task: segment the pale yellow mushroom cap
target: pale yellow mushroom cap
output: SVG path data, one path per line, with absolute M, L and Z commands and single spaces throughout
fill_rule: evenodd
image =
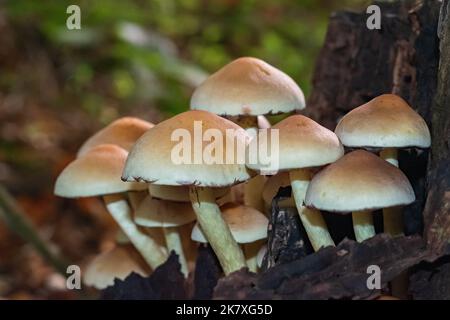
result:
M 268 219 L 264 214 L 253 208 L 241 205 L 233 204 L 228 204 L 221 208 L 224 221 L 227 223 L 234 238 L 239 243 L 250 243 L 267 237 Z M 207 241 L 197 222 L 192 231 L 191 239 L 197 242 L 206 243 Z
M 267 138 L 261 138 L 262 133 L 250 142 L 249 150 L 265 150 L 264 145 L 268 140 L 269 146 L 265 149 L 272 150 L 272 144 L 278 142 L 278 165 L 272 163 L 270 169 L 267 169 L 261 161 L 251 162 L 251 158 L 248 158 L 247 166 L 252 169 L 259 171 L 264 175 L 266 171 L 270 172 L 277 171 L 286 171 L 294 169 L 305 168 L 320 166 L 334 162 L 344 154 L 344 149 L 337 136 L 331 131 L 312 120 L 302 115 L 293 115 L 276 124 L 270 129 Z M 269 133 L 273 130 L 278 130 L 278 140 L 274 138 L 277 136 Z M 273 152 L 277 151 L 275 147 Z
M 309 185 L 306 195 L 305 202 L 307 206 L 316 208 L 320 210 L 339 212 L 344 212 L 364 210 L 372 210 L 400 205 L 406 205 L 412 203 L 415 199 L 414 192 L 410 183 L 402 171 L 393 165 L 369 152 L 362 150 L 358 150 L 349 153 L 334 163 L 326 167 L 314 176 Z
M 177 115 L 158 124 L 139 138 L 129 154 L 122 177 L 123 181 L 143 181 L 156 184 L 167 185 L 193 185 L 209 187 L 221 187 L 230 186 L 249 179 L 252 175 L 245 166 L 245 147 L 249 138 L 244 130 L 232 122 L 209 112 L 204 111 L 192 110 Z M 227 142 L 227 138 L 230 134 L 235 136 L 234 140 L 234 150 L 238 144 L 244 148 L 242 159 L 237 158 L 239 153 L 227 151 L 231 144 Z M 194 142 L 198 138 L 202 141 L 204 132 L 214 133 L 220 135 L 214 143 L 204 141 L 199 143 L 197 148 Z M 222 157 L 215 158 L 214 151 L 222 150 Z M 181 138 L 171 138 L 174 134 Z M 216 159 L 221 163 L 212 163 Z M 194 163 L 197 158 L 200 163 Z M 227 154 L 232 156 L 227 159 Z M 182 162 L 188 160 L 188 164 Z
M 193 109 L 209 111 L 221 115 L 259 115 L 285 113 L 305 108 L 305 99 L 302 91 L 293 79 L 278 69 L 259 59 L 250 57 L 242 57 L 231 62 L 206 79 L 194 92 L 191 98 L 190 108 Z
M 194 221 L 196 217 L 190 202 L 176 202 L 157 199 L 147 196 L 136 210 L 134 219 L 136 224 L 147 227 L 174 227 L 183 225 Z
M 103 289 L 114 284 L 114 280 L 117 279 L 123 280 L 133 272 L 134 272 L 142 276 L 148 276 L 150 271 L 143 260 L 135 250 L 135 249 L 130 246 L 121 245 L 114 248 L 97 256 L 87 265 L 86 269 L 82 272 L 83 276 L 83 281 L 86 285 L 94 287 L 98 289 Z
M 335 132 L 345 146 L 354 147 L 417 147 L 426 148 L 430 146 L 431 142 L 430 133 L 426 123 L 423 118 L 408 105 L 401 97 L 391 94 L 384 94 L 373 99 L 367 103 L 356 108 L 349 112 L 341 119 L 336 128 Z
M 125 117 L 118 119 L 96 133 L 85 141 L 78 151 L 77 156 L 78 157 L 82 156 L 92 148 L 102 144 L 114 144 L 119 146 L 128 151 L 129 151 L 139 137 L 155 125 L 151 123 L 134 117 Z
M 71 198 L 97 196 L 118 193 L 135 190 L 143 190 L 147 188 L 146 184 L 138 183 L 129 183 L 121 181 L 121 174 L 128 154 L 127 151 L 116 145 L 108 144 L 104 144 L 93 148 L 87 153 L 71 162 L 62 172 L 58 177 L 55 186 L 54 193 L 59 196 Z

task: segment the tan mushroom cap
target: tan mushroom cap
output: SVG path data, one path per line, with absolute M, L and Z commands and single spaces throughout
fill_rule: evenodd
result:
M 314 176 L 309 185 L 306 195 L 305 202 L 307 206 L 316 208 L 322 210 L 338 212 L 344 212 L 364 210 L 372 210 L 400 205 L 406 205 L 412 203 L 415 199 L 414 192 L 410 183 L 402 171 L 393 165 L 369 152 L 362 150 L 358 150 L 349 153 Z
M 189 190 L 189 186 L 175 186 L 165 185 L 149 184 L 148 189 L 149 187 L 149 192 L 153 198 L 172 201 L 181 202 L 190 202 Z M 230 190 L 227 186 L 222 188 L 214 188 L 213 191 L 217 199 L 218 198 L 225 196 Z
M 228 204 L 221 208 L 223 218 L 228 225 L 235 240 L 239 243 L 250 243 L 267 237 L 268 219 L 264 214 L 253 208 L 246 206 L 235 204 Z M 191 233 L 191 239 L 197 242 L 208 243 L 197 222 Z
M 221 187 L 230 186 L 249 179 L 252 175 L 245 166 L 245 146 L 249 138 L 244 130 L 232 122 L 209 112 L 195 110 L 182 113 L 158 124 L 142 136 L 136 143 L 129 154 L 122 177 L 123 181 L 143 181 L 156 184 L 167 185 L 193 185 L 209 187 Z M 198 149 L 193 141 L 202 140 L 203 136 L 197 137 L 206 132 L 220 133 L 221 137 L 214 141 L 215 146 L 223 145 L 221 163 L 212 163 L 214 159 L 209 151 L 214 150 L 213 143 L 203 141 Z M 228 134 L 235 134 L 234 146 L 244 146 L 243 159 L 238 159 L 238 153 L 234 151 L 233 158 L 227 159 L 227 150 L 230 146 L 226 142 L 228 129 Z M 184 156 L 183 151 L 187 151 L 183 146 L 191 148 L 191 152 L 184 159 L 191 162 L 187 164 L 181 163 L 183 159 L 172 159 L 172 152 L 175 157 Z M 171 140 L 173 134 L 180 134 L 183 138 Z M 200 160 L 200 164 L 193 164 L 196 157 Z M 196 129 L 201 127 L 201 132 Z M 194 121 L 198 121 L 195 126 Z
M 246 165 L 252 169 L 257 170 L 264 174 L 264 171 L 272 172 L 276 170 L 286 171 L 287 170 L 320 166 L 333 162 L 340 158 L 344 153 L 344 149 L 337 136 L 331 131 L 312 120 L 302 115 L 293 115 L 276 124 L 269 130 L 278 130 L 279 138 L 279 149 L 278 166 L 267 168 L 259 162 L 254 163 L 250 162 Z M 267 142 L 265 138 L 254 139 L 250 143 L 249 150 L 263 150 L 263 144 Z M 271 134 L 268 133 L 267 141 L 271 142 Z M 267 149 L 271 150 L 271 145 Z
M 205 110 L 221 115 L 259 115 L 285 113 L 305 108 L 305 99 L 302 91 L 293 79 L 278 69 L 259 59 L 250 57 L 242 57 L 231 62 L 206 79 L 194 92 L 191 98 L 190 109 Z
M 190 202 L 176 202 L 156 199 L 149 196 L 147 196 L 136 210 L 134 220 L 136 224 L 147 227 L 174 227 L 184 225 L 197 219 Z
M 87 266 L 83 273 L 83 281 L 86 285 L 101 289 L 114 285 L 114 280 L 116 279 L 124 280 L 129 275 L 134 272 L 142 276 L 148 276 L 150 271 L 143 260 L 135 250 L 130 246 L 125 246 L 121 245 L 114 248 L 95 257 Z
M 151 123 L 134 117 L 124 117 L 114 121 L 110 124 L 96 133 L 84 142 L 77 153 L 77 157 L 80 157 L 94 147 L 103 144 L 115 144 L 128 151 L 129 151 L 139 137 L 155 125 Z
M 146 184 L 138 183 L 126 183 L 121 180 L 121 174 L 128 154 L 127 151 L 115 145 L 109 144 L 105 144 L 93 148 L 87 153 L 71 162 L 62 172 L 57 178 L 54 191 L 56 195 L 69 198 L 97 196 L 118 193 L 135 190 L 143 190 L 147 188 Z
M 422 117 L 417 113 L 399 96 L 392 94 L 384 94 L 373 99 L 367 103 L 356 108 L 351 111 L 342 118 L 336 127 L 335 132 L 345 146 L 354 147 L 417 147 L 426 148 L 430 146 L 431 142 L 430 133 L 426 123 Z
M 262 197 L 264 201 L 267 205 L 271 204 L 273 199 L 277 194 L 280 188 L 282 188 L 287 187 L 291 185 L 289 174 L 288 172 L 281 172 L 277 174 L 269 177 L 264 185 L 263 191 L 262 193 Z

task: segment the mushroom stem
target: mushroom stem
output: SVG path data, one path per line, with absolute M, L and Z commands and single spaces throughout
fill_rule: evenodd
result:
M 389 234 L 395 237 L 404 235 L 403 227 L 403 223 L 402 206 L 394 206 L 396 207 L 383 208 L 383 215 L 384 231 Z M 391 285 L 391 294 L 396 297 L 405 298 L 407 297 L 408 283 L 408 269 L 392 280 Z M 397 148 L 384 148 L 380 153 L 380 157 L 395 166 L 399 168 L 398 156 L 398 152 Z
M 113 195 L 105 195 L 103 198 L 108 210 L 117 223 L 146 261 L 153 270 L 166 261 L 167 255 L 163 249 L 151 238 L 141 231 L 138 228 L 133 221 L 131 209 L 127 201 L 126 197 L 120 194 Z
M 358 242 L 362 242 L 366 240 L 375 236 L 375 230 L 373 222 L 373 217 L 371 212 L 367 210 L 362 211 L 356 211 L 352 213 L 353 226 L 356 239 Z
M 330 235 L 326 224 L 320 211 L 308 208 L 303 205 L 307 188 L 309 184 L 311 175 L 308 169 L 296 169 L 289 172 L 292 190 L 298 212 L 303 225 L 314 250 L 318 251 L 321 247 L 334 246 L 334 242 Z
M 188 270 L 187 263 L 183 248 L 182 241 L 180 234 L 177 227 L 164 227 L 163 229 L 166 242 L 167 248 L 169 252 L 174 251 L 178 255 L 182 273 L 187 279 L 188 274 Z
M 257 256 L 260 249 L 263 245 L 263 241 L 259 240 L 261 241 L 256 241 L 249 243 L 243 244 L 243 248 L 245 253 L 246 261 L 249 271 L 256 273 L 258 271 Z
M 383 215 L 384 231 L 389 234 L 393 236 L 399 236 L 403 235 L 403 222 L 402 209 L 399 205 L 395 207 L 383 208 Z M 398 152 L 396 148 L 384 148 L 380 153 L 380 157 L 393 165 L 397 167 L 399 166 L 398 161 Z
M 221 212 L 216 202 L 212 189 L 205 187 L 196 187 L 194 186 L 190 188 L 190 196 L 193 209 L 196 214 L 198 222 L 206 238 L 215 252 L 225 274 L 227 275 L 230 273 L 240 269 L 246 267 L 245 258 L 241 249 L 233 237 L 228 226 L 222 217 Z

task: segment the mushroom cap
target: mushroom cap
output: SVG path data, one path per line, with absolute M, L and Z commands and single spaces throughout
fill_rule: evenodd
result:
M 92 148 L 101 144 L 114 144 L 119 146 L 128 151 L 129 151 L 139 137 L 155 125 L 151 123 L 134 117 L 124 117 L 114 121 L 102 129 L 86 140 L 80 148 L 77 154 L 77 157 L 82 156 Z
M 190 109 L 205 110 L 221 115 L 259 115 L 285 113 L 305 108 L 305 99 L 302 91 L 293 79 L 280 70 L 259 59 L 250 57 L 243 57 L 235 60 L 226 65 L 206 79 L 194 92 L 191 98 L 190 105 Z
M 234 239 L 239 243 L 250 243 L 267 237 L 268 219 L 264 214 L 253 208 L 247 206 L 235 204 L 228 204 L 221 208 L 223 218 L 229 227 Z M 200 228 L 198 223 L 192 228 L 191 239 L 197 242 L 206 243 L 208 242 Z
M 130 246 L 121 245 L 100 254 L 93 259 L 87 266 L 83 273 L 83 281 L 86 285 L 101 289 L 114 285 L 114 280 L 117 279 L 123 280 L 133 272 L 143 276 L 148 276 L 150 270 L 146 266 L 144 261 L 134 249 Z
M 290 181 L 290 177 L 288 172 L 281 172 L 277 174 L 269 177 L 265 183 L 263 188 L 262 197 L 264 201 L 267 205 L 271 205 L 273 199 L 277 194 L 280 188 L 290 186 L 291 182 Z
M 347 113 L 339 122 L 335 130 L 335 132 L 345 146 L 354 147 L 415 147 L 426 148 L 430 146 L 431 142 L 430 133 L 426 123 L 422 117 L 416 112 L 399 96 L 392 94 L 383 94 L 360 106 Z
M 190 202 L 189 186 L 176 186 L 164 185 L 150 184 L 148 187 L 150 195 L 154 198 L 165 200 L 180 202 Z M 213 192 L 217 198 L 223 197 L 229 192 L 231 188 L 225 187 L 223 188 L 214 188 Z
M 245 149 L 243 153 L 242 160 L 238 158 L 238 152 L 227 152 L 231 145 L 227 142 L 227 135 L 233 134 L 234 147 L 235 151 L 237 146 L 245 146 L 250 138 L 244 130 L 232 122 L 206 111 L 192 110 L 177 115 L 158 124 L 139 138 L 129 154 L 122 177 L 123 181 L 143 181 L 156 184 L 167 185 L 194 185 L 208 187 L 221 187 L 230 186 L 249 179 L 252 175 L 245 166 Z M 184 158 L 191 163 L 176 163 L 172 157 L 172 152 L 174 156 L 186 155 L 182 154 L 188 150 L 184 148 L 191 148 L 190 153 Z M 205 133 L 212 133 L 220 135 L 214 142 L 206 142 L 202 140 Z M 220 164 L 212 163 L 214 159 L 211 155 L 213 150 L 222 151 L 222 156 L 219 160 Z M 227 154 L 232 154 L 234 158 L 226 159 Z M 194 163 L 196 158 L 200 160 L 199 163 Z M 178 135 L 172 140 L 172 135 Z
M 147 196 L 136 210 L 134 220 L 136 224 L 147 227 L 174 227 L 184 225 L 197 219 L 190 202 L 176 202 L 157 199 Z
M 363 150 L 358 150 L 349 153 L 334 163 L 326 167 L 314 176 L 309 185 L 306 195 L 305 202 L 307 206 L 316 208 L 322 210 L 338 212 L 344 212 L 364 210 L 374 210 L 394 206 L 411 204 L 415 199 L 414 192 L 410 183 L 402 171 L 393 165 L 371 153 Z
M 59 196 L 71 198 L 80 197 L 87 197 L 104 195 L 118 193 L 135 190 L 143 190 L 148 187 L 142 183 L 131 183 L 123 182 L 120 178 L 127 156 L 127 151 L 116 145 L 108 144 L 104 144 L 93 148 L 87 153 L 71 162 L 62 172 L 57 179 L 55 185 L 54 193 Z
M 257 138 L 253 139 L 250 143 L 249 150 L 264 150 L 264 145 L 266 141 L 270 144 L 266 149 L 271 150 L 272 137 L 271 130 L 278 130 L 279 139 L 278 160 L 278 165 L 271 163 L 269 168 L 258 161 L 256 163 L 248 162 L 247 166 L 252 169 L 257 170 L 264 174 L 264 171 L 271 172 L 280 170 L 285 171 L 295 169 L 321 166 L 333 162 L 342 157 L 344 153 L 344 149 L 337 136 L 331 131 L 312 120 L 302 115 L 293 115 L 276 124 L 266 133 L 260 132 Z M 267 139 L 262 137 L 261 134 L 267 134 Z

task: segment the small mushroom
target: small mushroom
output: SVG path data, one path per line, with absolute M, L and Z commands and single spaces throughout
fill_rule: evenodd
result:
M 151 184 L 181 186 L 190 186 L 190 199 L 198 220 L 218 258 L 225 273 L 228 274 L 245 266 L 245 260 L 244 255 L 232 236 L 220 213 L 220 209 L 216 202 L 214 188 L 227 187 L 248 180 L 252 174 L 237 159 L 237 155 L 231 160 L 226 158 L 228 148 L 232 148 L 226 143 L 227 130 L 233 132 L 235 145 L 246 145 L 249 138 L 244 130 L 232 122 L 206 111 L 191 110 L 177 115 L 160 123 L 143 135 L 137 142 L 129 154 L 122 177 L 123 181 L 145 181 Z M 194 121 L 201 122 L 203 133 L 212 128 L 222 136 L 223 156 L 219 163 L 209 161 L 210 154 L 204 152 L 207 145 L 203 142 L 198 150 L 189 140 L 191 163 L 175 163 L 172 152 L 180 142 L 171 140 L 172 134 L 177 130 L 183 130 L 192 140 L 198 133 L 194 131 Z M 200 163 L 195 163 L 194 158 L 201 158 Z
M 99 131 L 84 142 L 77 153 L 77 157 L 80 157 L 94 147 L 103 144 L 114 144 L 119 146 L 128 151 L 129 151 L 139 137 L 148 130 L 154 126 L 152 123 L 133 117 L 124 117 L 114 121 L 104 128 Z
M 135 213 L 135 222 L 139 225 L 148 228 L 162 228 L 164 233 L 167 247 L 169 252 L 173 250 L 178 255 L 182 273 L 187 277 L 188 273 L 187 263 L 183 248 L 182 239 L 177 228 L 190 223 L 196 219 L 196 217 L 190 202 L 180 202 L 168 201 L 152 198 L 151 196 L 147 196 L 137 209 Z
M 369 152 L 362 150 L 357 150 L 347 154 L 315 175 L 308 188 L 305 200 L 307 206 L 323 210 L 342 213 L 352 212 L 354 231 L 357 241 L 361 242 L 375 235 L 371 211 L 378 209 L 401 205 L 406 205 L 411 203 L 416 199 L 411 185 L 403 172 L 393 165 Z
M 397 148 L 407 148 L 411 147 L 428 148 L 431 143 L 430 133 L 426 123 L 420 115 L 416 112 L 399 96 L 392 94 L 383 94 L 360 106 L 347 113 L 340 121 L 336 127 L 335 132 L 340 139 L 344 146 L 350 147 L 369 148 L 382 148 L 380 155 L 385 160 L 398 167 Z M 385 208 L 383 212 L 384 228 L 386 232 L 394 236 L 403 234 L 403 228 L 402 211 L 400 207 Z
M 334 244 L 325 222 L 320 212 L 316 210 L 307 208 L 303 204 L 307 188 L 310 181 L 311 175 L 310 169 L 313 167 L 319 167 L 333 162 L 340 158 L 344 153 L 343 147 L 335 134 L 331 131 L 323 127 L 314 121 L 302 115 L 293 115 L 283 120 L 271 128 L 278 131 L 279 140 L 274 142 L 278 144 L 278 161 L 272 162 L 268 168 L 265 164 L 258 162 L 252 163 L 249 159 L 247 165 L 250 169 L 257 170 L 263 174 L 271 173 L 274 171 L 288 171 L 293 195 L 300 218 L 313 248 L 317 251 L 322 247 L 333 246 Z M 266 139 L 260 139 L 259 136 L 250 142 L 250 150 L 259 150 L 265 147 Z
M 229 63 L 206 79 L 194 92 L 191 98 L 190 105 L 191 110 L 205 110 L 227 118 L 247 130 L 251 137 L 256 136 L 258 129 L 268 129 L 272 125 L 263 115 L 295 112 L 305 108 L 305 100 L 303 92 L 293 79 L 283 72 L 260 59 L 249 57 L 241 57 Z M 244 183 L 244 205 L 256 207 L 259 211 L 264 211 L 264 203 L 260 195 L 266 178 L 257 176 Z
M 258 252 L 263 245 L 261 241 L 267 238 L 268 220 L 264 214 L 253 208 L 237 204 L 228 204 L 222 208 L 222 217 L 229 227 L 234 239 L 239 243 L 243 245 L 246 258 L 247 265 L 250 271 L 255 272 L 257 271 L 257 256 Z M 191 239 L 197 242 L 204 243 L 208 243 L 198 223 L 197 223 L 192 230 Z
M 166 252 L 152 239 L 147 235 L 139 230 L 133 221 L 132 216 L 132 211 L 127 201 L 126 192 L 145 189 L 147 185 L 140 183 L 126 183 L 120 180 L 121 174 L 128 154 L 127 151 L 118 146 L 110 144 L 96 146 L 85 154 L 76 159 L 67 166 L 58 177 L 55 186 L 54 193 L 59 196 L 70 198 L 102 196 L 106 204 L 107 209 L 126 235 L 148 263 L 154 269 L 165 261 L 167 257 Z
M 86 285 L 94 287 L 100 290 L 105 289 L 106 287 L 114 285 L 115 279 L 123 280 L 133 272 L 145 277 L 149 275 L 151 271 L 141 257 L 132 246 L 120 245 L 111 249 L 96 256 L 86 267 L 83 273 L 83 281 Z

